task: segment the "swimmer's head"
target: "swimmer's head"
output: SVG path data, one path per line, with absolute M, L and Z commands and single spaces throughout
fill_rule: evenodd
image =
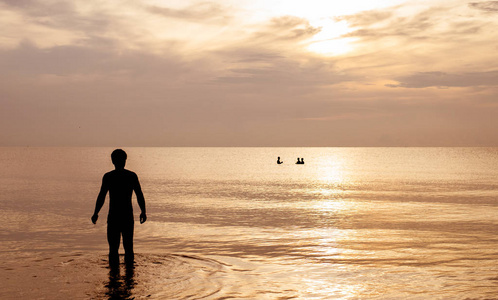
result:
M 121 149 L 117 149 L 112 152 L 111 157 L 112 163 L 116 166 L 114 167 L 123 169 L 126 163 L 127 155 L 125 151 Z

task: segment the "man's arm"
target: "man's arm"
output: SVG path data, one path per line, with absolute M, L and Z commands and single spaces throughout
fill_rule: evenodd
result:
M 91 219 L 94 225 L 96 223 L 98 219 L 98 214 L 104 204 L 107 192 L 108 192 L 108 188 L 105 176 L 105 174 L 102 181 L 102 185 L 98 196 L 97 199 L 94 213 Z
M 137 176 L 136 181 L 136 183 L 134 189 L 137 199 L 138 204 L 141 210 L 140 218 L 140 222 L 141 224 L 145 222 L 147 219 L 146 212 L 146 208 L 144 196 Z

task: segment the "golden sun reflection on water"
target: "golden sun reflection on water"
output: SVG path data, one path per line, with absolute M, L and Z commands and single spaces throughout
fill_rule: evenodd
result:
M 355 269 L 346 263 L 334 264 L 333 268 L 330 261 L 346 261 L 347 257 L 351 255 L 348 250 L 343 248 L 343 242 L 350 239 L 350 235 L 354 235 L 354 230 L 349 230 L 328 227 L 324 228 L 319 228 L 296 230 L 294 236 L 300 240 L 299 244 L 302 250 L 307 252 L 307 257 L 317 259 L 311 261 L 294 264 L 292 272 L 288 273 L 288 280 L 287 285 L 289 289 L 296 286 L 300 286 L 298 293 L 300 298 L 313 299 L 336 298 L 341 298 L 350 299 L 362 294 L 365 289 L 364 285 L 348 278 L 355 275 Z
M 357 296 L 361 293 L 361 287 L 356 285 L 340 284 L 336 284 L 334 285 L 330 284 L 330 280 L 326 276 L 323 278 L 316 278 L 318 277 L 310 278 L 303 278 L 302 283 L 307 287 L 304 294 L 309 297 L 311 295 L 315 295 L 318 297 L 324 297 L 322 296 L 330 297 L 334 297 L 349 298 Z
M 318 161 L 314 172 L 315 184 L 315 188 L 309 191 L 311 194 L 315 195 L 320 199 L 314 204 L 314 208 L 325 211 L 334 211 L 343 209 L 348 204 L 341 200 L 345 197 L 347 190 L 345 187 L 348 183 L 349 179 L 345 171 L 348 161 L 343 157 L 328 155 Z
M 324 183 L 336 184 L 341 183 L 346 179 L 344 171 L 348 163 L 347 158 L 338 155 L 331 154 L 320 157 L 316 163 L 316 170 L 315 177 L 319 182 Z
M 336 268 L 331 271 L 329 263 L 333 261 L 340 262 L 345 262 L 356 259 L 356 253 L 350 249 L 345 248 L 345 244 L 349 244 L 357 236 L 357 231 L 343 226 L 353 217 L 364 209 L 361 204 L 352 199 L 345 199 L 348 192 L 347 186 L 351 185 L 351 174 L 347 172 L 350 162 L 346 156 L 340 156 L 333 153 L 328 153 L 318 158 L 314 168 L 315 188 L 310 191 L 317 199 L 308 204 L 308 209 L 313 210 L 323 220 L 327 220 L 321 228 L 308 229 L 306 234 L 302 233 L 303 236 L 307 236 L 308 240 L 314 243 L 310 256 L 323 258 L 324 266 L 315 268 L 313 272 L 302 276 L 301 282 L 305 289 L 305 295 L 310 296 L 314 295 L 318 297 L 322 296 L 344 298 L 353 298 L 364 293 L 366 288 L 364 284 L 349 280 L 343 275 L 355 276 L 355 270 L 347 264 L 336 264 Z M 337 278 L 332 285 L 330 278 Z
M 343 167 L 341 163 L 342 162 L 337 162 L 333 165 L 330 165 L 322 167 L 317 169 L 317 179 L 321 182 L 327 183 L 334 184 L 342 183 L 345 179 L 345 177 L 343 171 Z

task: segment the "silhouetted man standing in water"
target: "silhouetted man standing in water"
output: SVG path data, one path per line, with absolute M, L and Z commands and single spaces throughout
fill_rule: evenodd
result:
M 132 201 L 132 193 L 135 192 L 139 206 L 141 210 L 140 219 L 141 224 L 147 220 L 146 214 L 145 201 L 137 175 L 133 172 L 125 169 L 127 156 L 126 152 L 120 149 L 112 151 L 111 158 L 116 170 L 108 172 L 103 176 L 102 185 L 96 203 L 95 211 L 91 219 L 94 224 L 97 222 L 99 212 L 104 204 L 107 192 L 109 191 L 110 200 L 108 218 L 107 237 L 109 245 L 109 263 L 111 267 L 119 266 L 119 253 L 120 239 L 122 234 L 125 253 L 125 261 L 127 265 L 132 265 L 134 261 L 133 243 L 134 221 Z

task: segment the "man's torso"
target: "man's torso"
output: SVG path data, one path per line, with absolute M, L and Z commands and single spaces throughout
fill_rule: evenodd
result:
M 108 219 L 108 223 L 125 222 L 133 222 L 133 216 L 132 195 L 135 187 L 138 181 L 137 175 L 135 173 L 125 169 L 120 170 L 114 170 L 105 174 L 104 177 L 104 181 L 108 188 L 110 199 Z

